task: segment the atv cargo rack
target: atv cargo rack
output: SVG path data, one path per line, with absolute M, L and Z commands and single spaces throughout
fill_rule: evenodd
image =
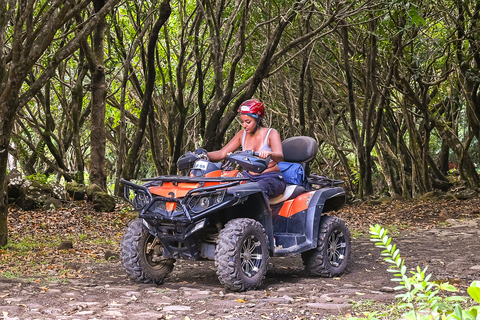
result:
M 325 187 L 332 187 L 343 184 L 345 182 L 342 180 L 338 180 L 327 178 L 327 177 L 310 174 L 308 178 L 307 179 L 310 184 L 315 185 L 319 185 Z

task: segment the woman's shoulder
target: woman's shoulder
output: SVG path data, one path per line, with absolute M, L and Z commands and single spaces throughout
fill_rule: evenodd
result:
M 266 128 L 266 132 L 269 132 L 269 135 L 276 135 L 280 136 L 279 135 L 278 131 L 274 128 Z

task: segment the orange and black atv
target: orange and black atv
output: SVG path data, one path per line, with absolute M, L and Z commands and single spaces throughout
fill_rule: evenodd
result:
M 122 264 L 130 278 L 136 281 L 160 284 L 166 275 L 172 271 L 176 259 L 214 259 L 219 281 L 228 289 L 235 291 L 256 289 L 260 287 L 267 271 L 269 257 L 301 254 L 306 270 L 310 275 L 330 277 L 338 275 L 345 270 L 351 253 L 351 240 L 350 231 L 342 219 L 326 215 L 327 212 L 339 209 L 346 203 L 345 191 L 340 185 L 342 181 L 311 175 L 298 184 L 288 184 L 285 193 L 277 198 L 267 199 L 256 182 L 249 182 L 240 171 L 229 168 L 234 163 L 248 171 L 261 172 L 266 168 L 269 160 L 256 157 L 251 150 L 230 154 L 225 165 L 211 162 L 189 151 L 178 160 L 179 170 L 189 170 L 185 176 L 161 176 L 145 180 L 142 186 L 123 180 L 125 197 L 139 212 L 139 217 L 130 222 L 121 242 Z M 313 138 L 300 136 L 287 139 L 282 143 L 285 162 L 296 163 L 302 168 L 317 155 L 318 144 Z

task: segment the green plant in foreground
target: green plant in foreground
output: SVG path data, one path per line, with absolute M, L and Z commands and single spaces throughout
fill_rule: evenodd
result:
M 455 296 L 443 297 L 438 295 L 440 291 L 456 292 L 458 291 L 453 285 L 446 283 L 436 283 L 429 281 L 432 274 L 426 275 L 426 268 L 422 270 L 418 267 L 416 272 L 410 271 L 414 276 L 407 277 L 407 268 L 404 264 L 404 260 L 400 257 L 400 253 L 395 244 L 391 244 L 391 239 L 387 234 L 388 231 L 377 224 L 374 226 L 370 226 L 371 240 L 376 241 L 375 245 L 380 248 L 384 249 L 381 253 L 383 260 L 392 265 L 386 270 L 395 274 L 392 281 L 399 282 L 399 286 L 395 287 L 395 290 L 405 290 L 405 292 L 396 296 L 402 300 L 398 305 L 398 309 L 407 311 L 402 314 L 402 319 L 413 319 L 417 320 L 430 319 L 437 319 L 480 320 L 480 286 L 480 281 L 473 281 L 467 291 L 471 298 L 478 303 L 477 305 L 467 308 L 462 307 L 460 303 L 467 301 L 466 297 Z M 368 319 L 376 319 L 376 313 L 370 313 Z

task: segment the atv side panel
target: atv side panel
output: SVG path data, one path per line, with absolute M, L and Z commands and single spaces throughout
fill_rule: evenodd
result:
M 274 239 L 274 256 L 286 256 L 309 250 L 316 248 L 317 244 L 319 226 L 322 213 L 329 212 L 324 209 L 334 210 L 338 210 L 345 204 L 346 198 L 344 189 L 340 187 L 334 188 L 326 188 L 311 192 L 291 200 L 286 201 L 283 206 L 287 207 L 289 211 L 282 211 L 283 207 L 278 215 L 274 219 L 273 225 Z M 303 205 L 307 208 L 305 210 L 297 211 L 293 208 L 302 208 Z M 294 203 L 299 201 L 302 203 Z

